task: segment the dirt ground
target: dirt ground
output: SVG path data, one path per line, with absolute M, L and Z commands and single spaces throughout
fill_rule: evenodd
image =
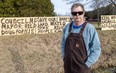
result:
M 61 37 L 62 33 L 60 32 L 56 33 L 44 34 L 33 35 L 29 35 L 11 36 L 0 36 L 0 73 L 63 73 L 63 62 L 61 56 L 61 48 L 60 50 L 61 44 L 60 46 L 61 41 Z M 99 60 L 98 60 L 96 64 L 93 65 L 91 69 L 97 73 L 107 73 L 107 72 L 102 72 L 102 69 L 109 68 L 113 67 L 114 69 L 112 72 L 115 70 L 116 64 L 116 31 L 102 31 L 98 30 L 99 35 L 101 43 L 102 51 L 102 53 Z M 109 71 L 108 73 L 111 73 Z

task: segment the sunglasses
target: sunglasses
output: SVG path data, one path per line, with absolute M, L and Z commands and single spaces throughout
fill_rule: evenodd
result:
M 70 13 L 74 16 L 76 16 L 78 15 L 76 14 L 81 15 L 84 13 L 81 11 L 77 12 L 72 12 Z

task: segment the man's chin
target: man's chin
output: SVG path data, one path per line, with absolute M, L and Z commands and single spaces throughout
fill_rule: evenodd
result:
M 80 20 L 78 19 L 74 20 L 77 22 L 80 22 Z

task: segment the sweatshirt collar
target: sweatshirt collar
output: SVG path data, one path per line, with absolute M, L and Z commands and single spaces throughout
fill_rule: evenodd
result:
M 80 28 L 80 27 L 84 25 L 82 24 L 78 26 L 74 24 L 74 23 L 73 21 L 73 26 L 71 27 L 76 28 Z

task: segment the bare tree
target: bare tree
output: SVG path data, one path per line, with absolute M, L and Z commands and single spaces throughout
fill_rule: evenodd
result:
M 77 2 L 83 3 L 84 1 L 84 5 L 87 5 L 91 3 L 91 5 L 95 5 L 96 3 L 97 2 L 98 2 L 100 6 L 104 6 L 105 4 L 105 6 L 112 3 L 116 8 L 116 0 L 62 0 L 67 2 L 67 4 L 71 4 Z
M 110 0 L 110 1 L 116 8 L 116 0 Z
M 113 4 L 112 7 L 112 14 L 116 15 L 116 0 L 111 0 L 109 1 Z

